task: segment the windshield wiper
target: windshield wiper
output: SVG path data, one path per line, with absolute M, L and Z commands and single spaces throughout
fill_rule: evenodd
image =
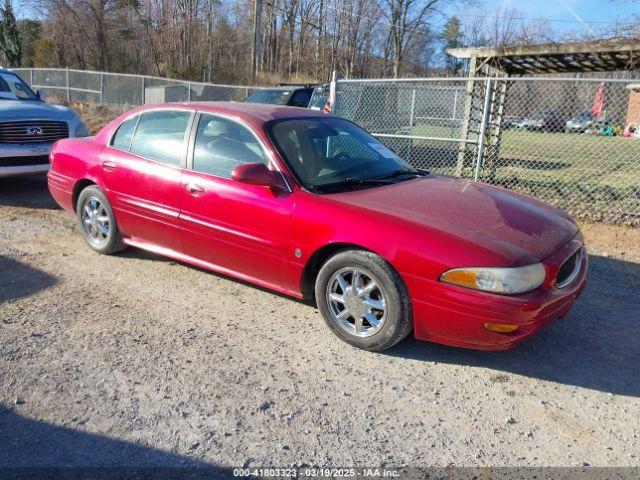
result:
M 320 189 L 328 187 L 340 186 L 347 185 L 386 185 L 392 183 L 387 180 L 380 178 L 362 179 L 355 177 L 350 177 L 339 181 L 330 182 L 319 184 L 313 186 L 314 189 Z
M 430 173 L 424 170 L 415 169 L 417 170 L 403 169 L 398 169 L 386 175 L 380 177 L 376 177 L 376 180 L 382 180 L 389 179 L 405 175 L 424 176 Z

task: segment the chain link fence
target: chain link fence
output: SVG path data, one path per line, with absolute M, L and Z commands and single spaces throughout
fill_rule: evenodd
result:
M 361 125 L 417 167 L 440 173 L 475 179 L 527 194 L 563 208 L 579 218 L 640 226 L 640 81 L 602 79 L 500 78 L 367 80 L 341 80 L 337 82 L 334 112 Z
M 335 85 L 334 113 L 353 121 L 372 133 L 415 166 L 435 172 L 483 181 L 536 197 L 565 209 L 579 218 L 640 226 L 640 80 L 557 78 L 479 78 L 339 80 Z M 59 100 L 103 105 L 122 110 L 138 105 L 168 102 L 190 101 L 241 100 L 259 87 L 222 85 L 174 80 L 156 77 L 65 69 L 13 69 L 30 85 Z M 322 105 L 330 92 L 326 85 L 315 90 L 313 104 Z
M 168 79 L 158 77 L 67 69 L 28 68 L 14 68 L 15 72 L 34 89 L 44 91 L 46 96 L 57 101 L 77 102 L 104 105 L 121 110 L 141 105 L 168 102 L 205 101 L 240 101 L 260 87 L 212 84 Z
M 385 80 L 365 81 L 357 80 L 337 82 L 334 113 L 351 120 L 363 127 L 384 142 L 416 167 L 451 175 L 471 175 L 472 171 L 460 172 L 457 161 L 459 154 L 469 156 L 473 154 L 478 138 L 477 134 L 464 139 L 461 133 L 464 114 L 467 82 L 463 79 L 442 79 L 427 80 L 403 80 L 393 81 Z M 477 82 L 487 82 L 483 79 Z

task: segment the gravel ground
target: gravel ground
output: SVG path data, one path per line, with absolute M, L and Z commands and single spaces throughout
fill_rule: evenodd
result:
M 110 257 L 93 254 L 75 230 L 74 218 L 55 207 L 42 177 L 0 180 L 0 466 L 177 466 L 204 464 L 225 467 L 311 465 L 336 466 L 406 465 L 415 466 L 640 466 L 640 243 L 639 230 L 597 225 L 584 226 L 592 255 L 588 288 L 568 316 L 510 352 L 476 352 L 408 340 L 384 353 L 362 352 L 338 341 L 324 325 L 315 307 L 135 249 Z

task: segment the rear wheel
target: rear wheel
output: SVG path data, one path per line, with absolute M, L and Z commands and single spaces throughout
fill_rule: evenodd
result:
M 406 337 L 412 329 L 412 319 L 409 295 L 399 274 L 382 258 L 371 252 L 356 250 L 346 250 L 333 255 L 322 267 L 316 279 L 315 296 L 318 307 L 328 326 L 338 337 L 356 347 L 372 351 L 380 351 L 391 347 Z
M 107 254 L 113 254 L 126 248 L 119 232 L 112 209 L 105 195 L 98 186 L 92 185 L 82 190 L 78 197 L 76 210 L 77 214 L 78 226 L 85 240 L 92 249 L 100 253 Z

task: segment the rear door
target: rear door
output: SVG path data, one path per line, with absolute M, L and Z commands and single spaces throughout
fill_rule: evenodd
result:
M 260 141 L 246 126 L 237 120 L 210 114 L 201 114 L 195 129 L 190 167 L 184 171 L 182 182 L 181 222 L 183 247 L 186 254 L 250 280 L 291 289 L 299 287 L 285 284 L 287 265 L 293 258 L 292 224 L 293 194 L 287 191 L 237 182 L 231 178 L 231 172 L 240 163 L 261 162 L 275 169 Z
M 122 233 L 136 242 L 181 252 L 179 219 L 181 178 L 186 161 L 187 133 L 194 114 L 191 110 L 154 110 L 139 115 L 123 122 L 101 155 L 102 177 L 109 192 L 112 205 Z

